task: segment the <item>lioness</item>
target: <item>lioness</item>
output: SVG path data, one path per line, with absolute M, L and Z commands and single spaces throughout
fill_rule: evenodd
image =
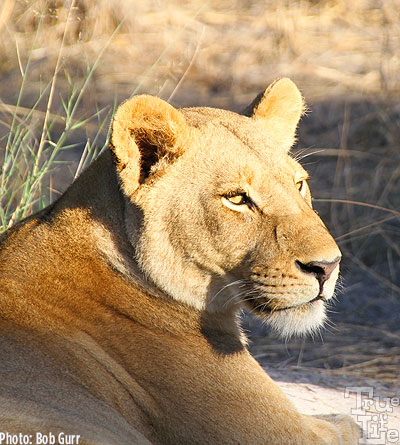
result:
M 246 349 L 246 340 L 238 323 L 238 311 L 245 305 L 285 336 L 318 329 L 325 317 L 325 304 L 332 296 L 339 269 L 340 251 L 312 207 L 306 171 L 288 154 L 303 107 L 302 95 L 290 79 L 278 79 L 241 115 L 213 108 L 176 109 L 158 98 L 142 95 L 121 104 L 113 119 L 110 146 L 54 204 L 3 234 L 0 256 L 0 433 L 29 438 L 34 443 L 154 444 L 354 444 L 359 436 L 356 424 L 346 415 L 318 417 L 300 415 Z

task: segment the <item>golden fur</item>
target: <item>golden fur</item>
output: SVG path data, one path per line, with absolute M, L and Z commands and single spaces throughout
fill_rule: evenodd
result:
M 110 150 L 100 156 L 57 202 L 3 234 L 0 251 L 0 431 L 12 433 L 61 432 L 80 435 L 79 443 L 114 444 L 352 444 L 357 442 L 358 429 L 350 418 L 338 414 L 322 418 L 300 415 L 248 352 L 237 319 L 237 312 L 245 304 L 285 336 L 317 329 L 325 317 L 325 302 L 332 297 L 338 272 L 339 249 L 312 208 L 306 173 L 288 154 L 303 107 L 302 97 L 294 84 L 286 78 L 274 82 L 242 115 L 209 108 L 176 109 L 156 97 L 137 96 L 121 105 L 113 120 Z

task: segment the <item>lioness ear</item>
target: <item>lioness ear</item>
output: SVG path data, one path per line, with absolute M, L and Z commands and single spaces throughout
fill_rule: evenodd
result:
M 289 150 L 295 140 L 296 127 L 302 114 L 305 110 L 304 102 L 301 93 L 293 82 L 287 78 L 282 78 L 275 81 L 267 88 L 265 92 L 259 94 L 250 106 L 245 110 L 244 114 L 255 119 L 263 120 L 268 129 L 269 134 L 273 135 L 274 140 L 285 150 Z
M 126 101 L 120 105 L 114 117 L 111 128 L 110 148 L 114 154 L 115 161 L 124 192 L 129 196 L 153 173 L 181 154 L 189 133 L 189 128 L 183 115 L 173 107 L 161 99 L 152 96 L 140 95 Z

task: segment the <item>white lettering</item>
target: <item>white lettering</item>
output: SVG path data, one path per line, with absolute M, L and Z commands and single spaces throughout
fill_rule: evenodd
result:
M 79 445 L 80 435 L 65 434 L 63 432 L 58 435 L 58 441 L 60 445 Z
M 391 404 L 393 407 L 397 407 L 400 406 L 400 397 L 393 397 L 391 400 Z
M 44 445 L 48 444 L 48 440 L 47 436 L 42 434 L 42 433 L 37 432 L 36 435 L 36 441 L 37 445 Z
M 387 439 L 388 443 L 397 443 L 400 437 L 400 432 L 397 430 L 392 429 L 387 431 Z
M 352 414 L 356 416 L 356 420 L 363 429 L 362 439 L 363 444 L 365 439 L 375 444 L 397 443 L 400 437 L 400 430 L 388 429 L 388 414 L 393 413 L 393 407 L 400 406 L 400 397 L 393 397 L 393 398 L 374 396 L 374 387 L 347 387 L 344 396 L 346 398 L 350 397 L 351 392 L 356 394 L 355 407 L 351 409 Z
M 0 432 L 0 445 L 20 445 L 31 444 L 32 438 L 32 436 L 21 433 L 17 434 L 11 434 L 7 432 Z
M 36 441 L 37 445 L 54 445 L 56 442 L 56 438 L 54 434 L 50 432 L 46 434 L 43 434 L 38 432 L 37 434 L 36 432 Z
M 78 445 L 81 437 L 80 435 L 72 434 L 67 434 L 63 432 L 59 433 L 57 436 L 51 432 L 46 433 L 38 432 L 37 431 L 34 437 L 32 435 L 20 433 L 16 434 L 12 434 L 5 432 L 0 431 L 0 445 L 32 445 L 34 438 L 34 442 L 37 445 L 54 445 L 57 443 L 60 445 Z

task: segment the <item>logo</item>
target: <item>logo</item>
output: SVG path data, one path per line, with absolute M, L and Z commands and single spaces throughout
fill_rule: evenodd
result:
M 377 445 L 396 444 L 400 439 L 400 431 L 396 429 L 389 429 L 388 424 L 388 415 L 393 412 L 393 408 L 400 406 L 400 397 L 382 397 L 374 396 L 374 387 L 346 387 L 344 397 L 349 398 L 353 392 L 356 396 L 356 406 L 351 409 L 351 414 L 356 418 L 356 422 L 359 424 L 363 431 L 359 444 Z

